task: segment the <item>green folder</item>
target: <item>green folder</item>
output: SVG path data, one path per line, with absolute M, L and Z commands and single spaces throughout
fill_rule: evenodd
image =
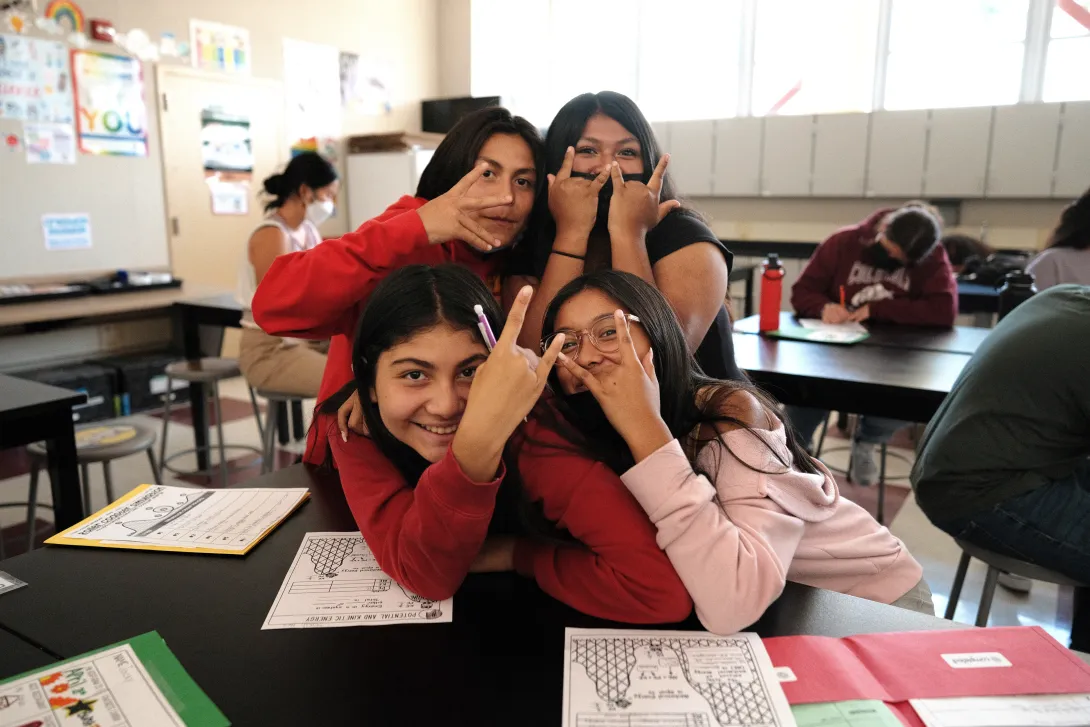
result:
M 57 716 L 61 721 L 77 715 L 94 720 L 96 712 L 119 709 L 137 724 L 148 724 L 140 719 L 139 706 L 150 707 L 149 711 L 158 717 L 154 722 L 161 725 L 169 707 L 189 727 L 229 727 L 230 722 L 189 675 L 157 632 L 152 631 L 118 643 L 0 681 L 0 704 L 6 705 L 0 712 L 0 727 L 31 724 L 44 715 Z M 126 645 L 139 663 L 132 663 Z M 102 658 L 103 653 L 116 652 L 107 658 Z M 146 681 L 149 676 L 154 688 Z

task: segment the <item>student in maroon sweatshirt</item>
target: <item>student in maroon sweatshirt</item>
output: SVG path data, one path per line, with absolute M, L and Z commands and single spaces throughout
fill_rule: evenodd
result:
M 821 244 L 792 288 L 792 305 L 801 318 L 818 318 L 829 323 L 872 321 L 907 325 L 951 327 L 957 314 L 956 282 L 945 249 L 940 245 L 941 223 L 933 209 L 921 202 L 911 202 L 899 208 L 879 210 L 859 224 L 839 230 Z M 850 480 L 866 486 L 877 482 L 879 472 L 875 457 L 879 445 L 887 441 L 904 422 L 878 417 L 863 417 L 859 425 L 853 444 Z M 801 407 L 788 407 L 789 416 L 802 442 L 810 443 L 817 428 L 828 416 L 828 411 Z
M 512 571 L 534 578 L 544 591 L 582 612 L 607 619 L 636 623 L 676 622 L 688 617 L 693 605 L 681 581 L 656 541 L 654 526 L 614 472 L 568 447 L 560 433 L 538 419 L 545 404 L 536 405 L 564 340 L 557 340 L 540 358 L 515 345 L 533 293 L 528 285 L 519 293 L 491 354 L 478 328 L 474 305 L 480 306 L 491 326 L 499 332 L 502 311 L 481 279 L 465 267 L 412 265 L 391 273 L 371 294 L 356 330 L 352 361 L 366 432 L 339 436 L 335 420 L 325 422 L 347 501 L 364 538 L 384 572 L 411 591 L 432 600 L 451 597 L 469 572 Z M 322 409 L 334 412 L 341 402 L 334 396 Z M 518 447 L 505 446 L 518 429 Z

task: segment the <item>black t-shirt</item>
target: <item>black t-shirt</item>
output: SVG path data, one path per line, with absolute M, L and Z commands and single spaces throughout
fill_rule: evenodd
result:
M 733 255 L 698 216 L 686 210 L 673 211 L 648 233 L 645 244 L 651 265 L 690 245 L 705 242 L 714 245 L 724 257 L 729 271 L 732 267 Z M 728 380 L 740 380 L 744 378 L 735 361 L 730 321 L 725 305 L 721 304 L 717 314 L 694 356 L 705 374 L 717 379 Z M 552 240 L 534 245 L 517 247 L 511 254 L 506 269 L 507 275 L 524 275 L 541 278 L 550 257 Z

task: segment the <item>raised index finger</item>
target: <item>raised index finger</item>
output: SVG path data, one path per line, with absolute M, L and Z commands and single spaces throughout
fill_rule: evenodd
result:
M 639 358 L 635 350 L 628 319 L 621 309 L 617 309 L 614 313 L 614 319 L 620 341 L 620 345 L 619 350 L 620 354 L 621 364 L 625 365 L 631 362 L 639 362 Z
M 670 154 L 663 154 L 655 168 L 648 184 L 649 189 L 658 196 L 661 190 L 664 174 L 669 162 Z
M 513 303 L 502 332 L 497 342 L 497 348 L 504 346 L 513 347 L 520 333 L 533 292 L 533 288 L 527 284 L 518 293 Z
M 488 168 L 487 162 L 480 162 L 453 187 L 450 189 L 451 193 L 457 196 L 463 196 L 482 175 Z
M 555 176 L 556 180 L 561 180 L 569 178 L 573 167 L 574 153 L 574 148 L 570 146 L 566 149 L 561 168 Z

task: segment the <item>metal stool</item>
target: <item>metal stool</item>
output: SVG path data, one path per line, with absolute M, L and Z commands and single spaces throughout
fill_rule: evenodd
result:
M 1005 572 L 1031 579 L 1065 586 L 1084 587 L 1085 584 L 1053 571 L 1015 558 L 998 554 L 964 541 L 954 539 L 963 552 L 958 567 L 944 618 L 952 621 L 971 559 L 974 557 L 986 564 L 988 568 L 975 621 L 975 627 L 986 627 L 1000 572 Z
M 84 511 L 89 514 L 95 511 L 91 504 L 88 464 L 102 463 L 108 505 L 115 500 L 110 464 L 111 460 L 146 452 L 152 471 L 154 482 L 161 485 L 160 472 L 154 453 L 156 435 L 153 429 L 140 424 L 125 422 L 100 422 L 75 428 L 77 457 L 80 467 Z M 47 466 L 47 456 L 45 444 L 37 441 L 25 447 L 31 459 L 30 479 L 27 508 L 28 536 L 28 551 L 33 549 L 40 470 Z
M 160 460 L 162 468 L 178 474 L 189 475 L 206 475 L 211 477 L 212 465 L 206 470 L 196 470 L 186 471 L 170 466 L 169 462 L 179 456 L 196 452 L 200 450 L 210 453 L 212 448 L 211 444 L 200 448 L 189 448 L 165 457 L 168 427 L 170 419 L 172 384 L 175 379 L 208 386 L 214 409 L 218 441 L 219 463 L 222 484 L 226 485 L 228 479 L 226 449 L 241 449 L 261 454 L 258 448 L 248 445 L 231 445 L 225 443 L 218 385 L 221 380 L 242 376 L 237 361 L 233 359 L 208 357 L 197 360 L 188 360 L 171 363 L 164 369 L 168 378 L 166 388 L 167 394 L 164 401 L 163 421 L 160 445 Z M 248 388 L 260 435 L 261 425 L 260 411 L 252 389 Z M 206 390 L 205 401 L 190 402 L 191 406 L 207 406 L 209 395 Z
M 256 395 L 267 400 L 266 415 L 262 433 L 262 475 L 271 472 L 275 469 L 275 448 L 278 425 L 281 410 L 288 417 L 288 406 L 280 406 L 304 401 L 306 397 L 299 395 L 258 389 Z
M 886 443 L 880 443 L 880 463 L 879 480 L 877 484 L 878 490 L 877 510 L 876 519 L 880 524 L 884 524 L 886 473 L 887 458 L 892 457 L 911 465 L 907 458 L 897 453 L 889 454 Z M 820 459 L 822 453 L 832 411 L 822 424 L 821 433 L 814 457 Z M 845 471 L 830 467 L 829 469 L 834 472 L 843 473 L 851 483 L 851 458 L 849 455 L 849 462 Z M 906 477 L 891 477 L 890 480 L 909 479 Z M 839 447 L 829 451 L 842 451 L 846 448 Z M 854 445 L 854 433 L 851 439 Z

